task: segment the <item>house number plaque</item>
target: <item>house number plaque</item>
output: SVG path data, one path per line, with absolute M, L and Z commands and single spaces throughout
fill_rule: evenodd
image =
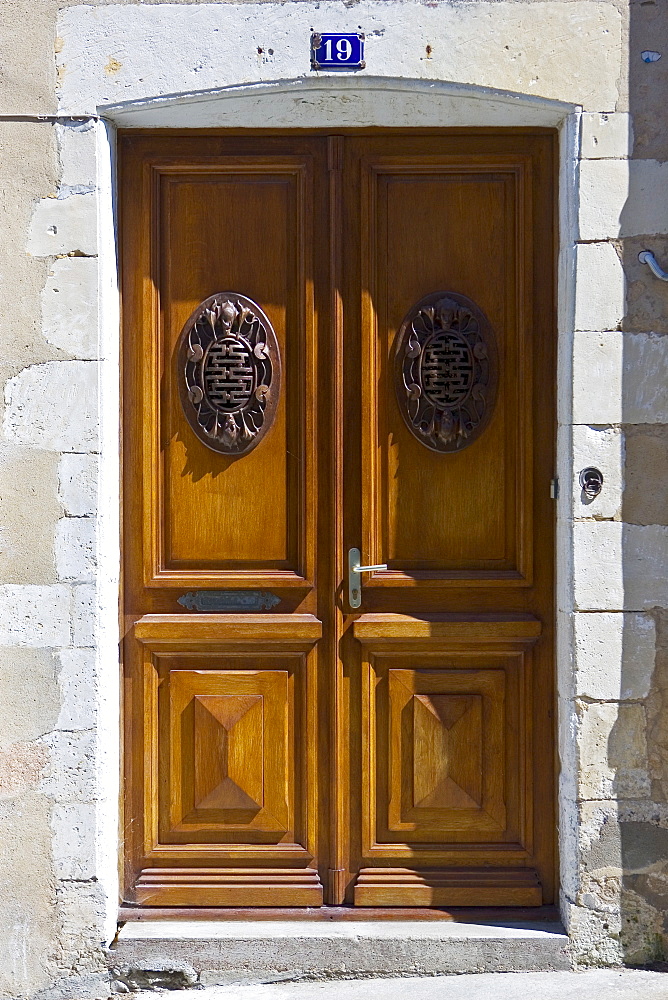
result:
M 279 350 L 275 334 L 270 322 L 260 307 L 246 296 L 233 292 L 222 292 L 205 299 L 189 318 L 180 335 L 177 351 L 178 377 L 181 402 L 189 424 L 201 442 L 213 450 L 234 457 L 246 454 L 256 446 L 272 425 L 280 392 L 281 370 Z

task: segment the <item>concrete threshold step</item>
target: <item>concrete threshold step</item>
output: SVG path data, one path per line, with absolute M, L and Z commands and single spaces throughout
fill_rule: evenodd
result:
M 356 976 L 405 976 L 492 972 L 563 970 L 571 968 L 567 936 L 559 923 L 472 923 L 412 921 L 354 921 L 323 923 L 297 919 L 288 921 L 143 920 L 124 924 L 109 952 L 109 963 L 118 979 L 137 984 L 154 973 L 164 973 L 165 985 L 169 985 L 170 973 L 184 986 L 197 983 L 205 985 L 247 979 L 349 978 Z

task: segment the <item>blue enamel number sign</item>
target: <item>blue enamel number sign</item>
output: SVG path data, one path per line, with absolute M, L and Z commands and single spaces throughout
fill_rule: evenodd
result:
M 311 37 L 311 64 L 313 69 L 365 69 L 364 54 L 364 33 L 314 33 Z

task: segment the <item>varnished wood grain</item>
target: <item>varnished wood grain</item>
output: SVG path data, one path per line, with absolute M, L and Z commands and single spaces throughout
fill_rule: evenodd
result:
M 360 906 L 529 905 L 554 899 L 553 508 L 548 486 L 554 473 L 554 134 L 544 130 L 416 130 L 412 131 L 122 133 L 120 143 L 124 350 L 125 899 L 146 907 L 305 907 L 346 902 Z M 174 351 L 181 327 L 198 302 L 222 290 L 236 290 L 258 302 L 277 332 L 284 384 L 273 427 L 252 452 L 234 461 L 210 450 L 191 432 L 180 405 Z M 489 423 L 472 445 L 453 455 L 430 452 L 408 431 L 397 404 L 393 362 L 396 333 L 406 313 L 420 298 L 442 290 L 468 296 L 485 312 L 499 348 L 498 395 Z M 189 590 L 268 589 L 281 603 L 267 614 L 181 614 L 177 599 Z M 360 614 L 347 607 L 347 550 L 360 547 L 363 562 L 388 562 L 389 569 L 364 576 Z

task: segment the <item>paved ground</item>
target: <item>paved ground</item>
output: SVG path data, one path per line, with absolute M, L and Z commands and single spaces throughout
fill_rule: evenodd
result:
M 495 973 L 425 978 L 403 978 L 324 982 L 287 982 L 256 985 L 233 983 L 200 989 L 132 994 L 136 1000 L 222 1000 L 660 1000 L 668 1000 L 668 973 L 625 970 L 597 970 L 584 972 L 520 973 Z

